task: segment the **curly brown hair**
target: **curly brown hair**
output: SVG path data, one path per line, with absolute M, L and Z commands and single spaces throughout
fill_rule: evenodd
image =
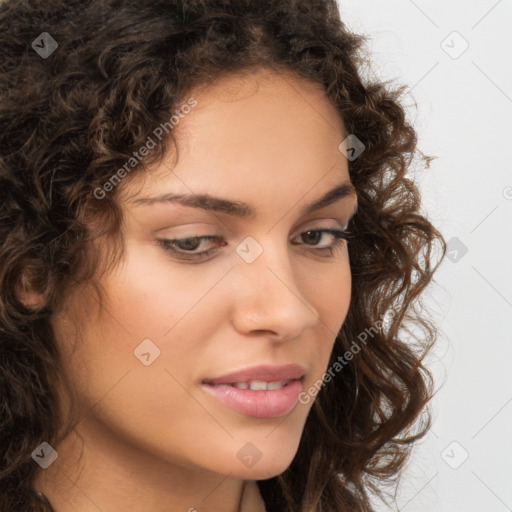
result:
M 437 337 L 437 328 L 418 311 L 419 298 L 445 255 L 445 239 L 420 211 L 420 195 L 416 184 L 405 175 L 417 160 L 417 136 L 399 100 L 406 88 L 362 79 L 365 37 L 347 31 L 334 0 L 3 0 L 0 5 L 0 286 L 0 457 L 0 510 L 5 511 L 52 511 L 32 487 L 37 467 L 30 454 L 43 440 L 53 444 L 65 436 L 63 411 L 55 389 L 62 375 L 50 319 L 72 288 L 88 280 L 102 264 L 108 270 L 122 257 L 121 213 L 116 189 L 99 202 L 93 194 L 169 116 L 192 88 L 233 72 L 264 67 L 280 72 L 287 71 L 323 86 L 349 132 L 365 143 L 363 154 L 349 162 L 349 174 L 358 194 L 358 210 L 352 221 L 349 251 L 353 287 L 349 312 L 335 342 L 330 364 L 334 364 L 369 327 L 387 318 L 386 328 L 373 332 L 371 343 L 319 393 L 308 417 L 296 456 L 287 470 L 279 476 L 258 483 L 268 510 L 299 512 L 369 511 L 371 493 L 380 494 L 385 482 L 396 482 L 414 443 L 430 429 L 429 401 L 433 395 L 433 378 L 422 362 Z M 42 59 L 30 45 L 41 31 L 48 31 L 58 43 L 58 50 Z M 133 177 L 164 157 L 172 140 L 172 134 L 130 173 Z M 108 256 L 92 251 L 93 240 L 108 238 Z M 29 292 L 40 294 L 44 302 L 28 304 L 22 299 Z M 439 262 L 433 264 L 435 245 L 441 246 Z M 419 327 L 415 345 L 405 338 Z

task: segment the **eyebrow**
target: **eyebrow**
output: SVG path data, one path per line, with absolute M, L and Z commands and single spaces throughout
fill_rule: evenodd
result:
M 240 218 L 252 218 L 256 216 L 256 212 L 249 204 L 239 201 L 234 201 L 205 194 L 196 194 L 192 195 L 182 194 L 167 193 L 158 196 L 135 199 L 131 202 L 137 206 L 144 206 L 162 203 L 177 203 L 187 207 L 198 208 L 203 210 L 221 213 Z M 338 185 L 313 202 L 305 206 L 301 211 L 301 215 L 306 215 L 325 207 L 339 200 L 351 197 L 356 198 L 355 206 L 353 214 L 355 214 L 358 207 L 356 190 L 354 186 L 351 182 L 345 182 Z

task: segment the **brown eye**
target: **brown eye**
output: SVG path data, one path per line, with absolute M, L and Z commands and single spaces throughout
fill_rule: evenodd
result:
M 312 244 L 307 243 L 307 245 L 312 245 L 313 247 L 317 245 L 315 242 L 321 241 L 323 234 L 329 234 L 335 238 L 334 242 L 327 246 L 311 249 L 319 254 L 326 253 L 327 256 L 332 256 L 336 251 L 341 249 L 346 243 L 350 236 L 349 230 L 325 229 L 313 229 L 304 232 L 296 238 L 301 238 L 304 240 L 311 240 Z
M 179 258 L 187 260 L 203 259 L 219 249 L 215 248 L 195 253 L 189 251 L 194 251 L 201 246 L 201 241 L 222 241 L 222 237 L 211 235 L 206 236 L 192 237 L 181 239 L 158 239 L 157 242 L 161 245 L 163 249 Z M 226 245 L 226 241 L 224 243 L 219 245 Z

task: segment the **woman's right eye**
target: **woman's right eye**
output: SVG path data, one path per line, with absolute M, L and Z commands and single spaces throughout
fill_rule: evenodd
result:
M 218 246 L 212 249 L 201 251 L 196 253 L 190 252 L 196 250 L 200 244 L 201 241 L 211 241 L 213 240 L 221 242 L 223 240 L 222 237 L 214 235 L 206 235 L 206 236 L 183 238 L 185 239 L 157 239 L 157 241 L 163 249 L 180 259 L 189 260 L 193 260 L 202 259 L 218 251 Z M 226 246 L 228 242 L 225 242 L 219 246 Z

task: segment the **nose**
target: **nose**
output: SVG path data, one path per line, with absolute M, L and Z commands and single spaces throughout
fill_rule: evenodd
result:
M 292 339 L 298 337 L 306 330 L 314 326 L 319 320 L 319 314 L 309 299 L 307 291 L 300 283 L 290 261 L 290 256 L 286 248 L 274 243 L 269 242 L 265 244 L 263 252 L 251 264 L 241 259 L 233 271 L 234 285 L 232 294 L 233 314 L 233 325 L 238 332 L 247 335 L 256 332 L 280 340 Z

